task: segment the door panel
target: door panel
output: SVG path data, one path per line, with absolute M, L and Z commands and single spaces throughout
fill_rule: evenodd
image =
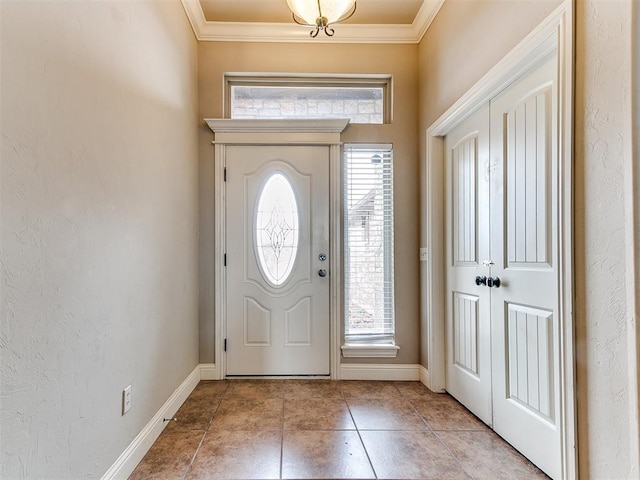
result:
M 559 274 L 556 260 L 558 251 L 558 221 L 557 108 L 555 71 L 556 57 L 553 57 L 524 77 L 491 102 L 491 154 L 493 163 L 491 185 L 491 245 L 492 259 L 491 276 L 501 278 L 500 288 L 491 288 L 493 400 L 493 429 L 553 478 L 561 476 L 561 440 L 558 418 L 559 406 Z
M 447 192 L 446 200 L 447 216 L 446 236 L 447 276 L 447 355 L 447 390 L 488 425 L 492 424 L 491 401 L 490 300 L 490 289 L 476 285 L 475 278 L 479 275 L 486 275 L 482 261 L 489 258 L 489 180 L 488 176 L 489 110 L 487 105 L 445 137 Z
M 503 123 L 507 125 L 503 140 L 507 146 L 506 164 L 507 178 L 506 214 L 507 228 L 507 252 L 506 256 L 509 266 L 537 267 L 541 268 L 550 267 L 549 249 L 551 229 L 549 224 L 550 214 L 549 164 L 551 143 L 550 138 L 551 86 L 544 86 L 518 102 L 508 111 L 504 113 Z
M 319 260 L 320 253 L 329 254 L 328 146 L 229 146 L 226 151 L 227 180 L 226 184 L 227 262 L 226 272 L 227 294 L 226 336 L 227 340 L 227 375 L 329 375 L 329 279 L 316 273 L 329 262 Z

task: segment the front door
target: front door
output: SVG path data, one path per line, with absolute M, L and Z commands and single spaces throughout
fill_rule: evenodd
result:
M 259 146 L 229 146 L 226 150 L 226 300 L 227 304 L 226 335 L 227 375 L 329 375 L 330 369 L 329 248 L 329 146 Z

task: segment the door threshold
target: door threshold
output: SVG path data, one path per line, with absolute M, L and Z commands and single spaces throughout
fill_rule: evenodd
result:
M 306 375 L 301 375 L 298 374 L 294 375 L 226 375 L 224 379 L 226 380 L 253 379 L 267 379 L 282 380 L 289 379 L 322 380 L 327 380 L 331 379 L 330 375 L 312 375 L 314 374 Z

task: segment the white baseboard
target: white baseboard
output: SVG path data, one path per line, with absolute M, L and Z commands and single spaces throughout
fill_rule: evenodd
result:
M 419 365 L 409 364 L 340 364 L 340 380 L 372 380 L 395 381 L 416 381 L 420 380 L 420 374 Z
M 154 416 L 120 456 L 107 472 L 103 475 L 102 480 L 112 480 L 127 479 L 154 443 L 166 425 L 163 419 L 173 417 L 177 411 L 200 381 L 201 371 L 200 364 L 194 368 L 194 369 L 162 406 Z
M 424 367 L 424 366 L 420 365 L 419 368 L 419 378 L 420 382 L 428 388 L 430 388 L 431 383 L 430 374 L 429 370 Z
M 431 378 L 430 371 L 426 368 L 421 365 L 419 366 L 420 372 L 420 382 L 423 384 L 429 389 L 435 393 L 443 393 L 447 391 L 443 388 L 439 389 L 440 388 L 434 388 L 431 382 Z
M 217 369 L 215 364 L 199 364 L 200 372 L 200 380 L 220 380 L 220 374 Z

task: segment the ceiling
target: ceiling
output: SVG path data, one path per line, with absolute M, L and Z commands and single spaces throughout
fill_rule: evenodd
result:
M 320 42 L 343 43 L 418 43 L 445 0 L 358 0 L 357 10 L 353 17 L 335 28 L 335 36 L 330 38 L 320 34 L 315 40 L 309 37 L 309 28 L 297 25 L 292 20 L 292 16 L 285 0 L 181 0 L 198 40 L 204 41 L 247 41 L 270 42 Z

